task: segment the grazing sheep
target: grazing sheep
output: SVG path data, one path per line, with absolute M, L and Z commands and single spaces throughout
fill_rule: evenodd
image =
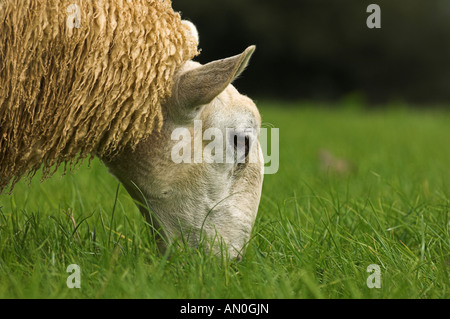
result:
M 240 257 L 249 239 L 260 201 L 264 170 L 264 159 L 258 138 L 261 120 L 257 107 L 251 99 L 239 93 L 230 83 L 245 70 L 255 48 L 251 46 L 239 55 L 202 65 L 189 59 L 197 54 L 198 32 L 192 23 L 181 20 L 172 10 L 168 1 L 113 1 L 79 2 L 82 19 L 69 21 L 74 28 L 65 28 L 64 9 L 71 1 L 30 1 L 28 6 L 23 5 L 22 0 L 0 0 L 0 80 L 0 189 L 6 186 L 11 179 L 15 182 L 27 171 L 35 172 L 42 163 L 47 177 L 53 164 L 72 163 L 77 156 L 82 159 L 89 154 L 99 157 L 133 197 L 148 223 L 158 230 L 162 238 L 161 247 L 179 237 L 195 247 L 205 238 L 211 239 L 213 252 L 223 251 L 232 258 Z M 172 158 L 174 147 L 180 143 L 200 147 L 205 160 L 192 163 L 176 163 Z M 205 140 L 197 140 L 196 133 L 203 137 L 213 128 L 217 139 L 221 136 L 223 144 L 215 144 L 214 155 L 205 151 L 209 145 Z M 226 154 L 230 149 L 245 156 L 243 161 L 219 161 L 209 160 L 220 153 Z M 181 128 L 192 134 L 185 140 L 174 139 L 174 132 Z M 228 134 L 231 127 L 237 134 Z
M 165 241 L 160 242 L 163 246 L 174 238 L 181 238 L 195 247 L 204 238 L 216 238 L 213 247 L 214 251 L 223 251 L 232 257 L 241 257 L 250 235 L 257 214 L 262 188 L 264 169 L 264 159 L 258 137 L 261 124 L 261 118 L 257 108 L 251 99 L 241 94 L 230 84 L 245 68 L 255 48 L 250 47 L 240 55 L 202 65 L 192 61 L 186 62 L 174 75 L 175 84 L 170 98 L 163 105 L 164 124 L 160 132 L 138 143 L 134 150 L 129 147 L 113 158 L 102 158 L 112 174 L 118 178 L 133 198 L 143 205 L 138 205 L 146 220 L 157 229 L 162 228 L 161 232 Z M 207 133 L 209 129 L 215 129 L 218 137 L 224 137 L 221 152 L 225 158 L 228 148 L 245 149 L 246 162 L 210 161 L 206 158 L 199 162 L 177 163 L 172 160 L 172 152 L 175 146 L 185 141 L 189 148 L 194 145 L 194 152 L 190 155 L 195 158 L 196 131 L 200 130 L 200 136 L 205 137 L 199 144 L 204 157 L 212 157 L 207 151 L 210 140 Z M 232 128 L 239 132 L 245 132 L 245 143 L 240 144 L 236 139 L 226 133 L 228 128 Z M 186 141 L 173 134 L 180 127 L 185 128 L 188 134 Z M 201 127 L 196 126 L 196 122 L 202 123 Z

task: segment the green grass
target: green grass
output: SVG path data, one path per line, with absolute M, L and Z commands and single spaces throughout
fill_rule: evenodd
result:
M 29 187 L 24 180 L 17 185 L 12 195 L 2 194 L 0 200 L 0 298 L 448 298 L 450 255 L 449 219 L 450 199 L 450 113 L 443 111 L 424 111 L 401 109 L 385 111 L 368 111 L 307 105 L 279 105 L 275 103 L 261 103 L 261 111 L 265 125 L 280 128 L 280 171 L 274 175 L 266 175 L 260 207 L 252 238 L 244 259 L 237 263 L 186 247 L 170 250 L 168 255 L 158 256 L 152 235 L 128 194 L 120 187 L 117 195 L 118 183 L 98 160 L 93 161 L 89 169 L 86 164 L 63 177 L 58 174 L 41 184 L 37 176 Z M 332 170 L 321 171 L 317 154 L 320 149 L 326 149 L 337 156 L 351 161 L 357 169 L 350 173 L 338 174 Z M 381 289 L 369 289 L 366 284 L 367 268 L 371 263 L 381 267 Z M 68 289 L 66 267 L 74 263 L 81 267 L 81 289 Z

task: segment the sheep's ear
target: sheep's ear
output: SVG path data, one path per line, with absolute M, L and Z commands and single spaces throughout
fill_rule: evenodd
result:
M 175 92 L 178 104 L 178 107 L 189 109 L 209 103 L 222 92 L 223 92 L 230 83 L 243 72 L 255 50 L 255 46 L 250 46 L 241 54 L 228 58 L 212 62 L 181 74 L 177 82 Z

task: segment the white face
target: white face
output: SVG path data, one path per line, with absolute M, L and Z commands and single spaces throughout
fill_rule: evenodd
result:
M 197 96 L 186 98 L 185 92 L 193 92 L 192 82 L 185 79 L 192 71 L 196 78 L 211 66 L 203 66 L 190 61 L 177 73 L 181 81 L 176 82 L 173 97 L 165 104 L 165 123 L 160 133 L 155 133 L 148 139 L 139 143 L 135 150 L 128 149 L 112 160 L 104 160 L 109 169 L 124 185 L 133 198 L 145 205 L 139 207 L 148 220 L 158 221 L 156 227 L 161 227 L 168 242 L 181 237 L 195 247 L 202 238 L 213 244 L 212 248 L 216 253 L 225 246 L 227 255 L 233 258 L 241 256 L 250 236 L 258 209 L 263 179 L 264 162 L 258 138 L 261 122 L 259 113 L 252 100 L 242 95 L 229 83 L 243 68 L 242 61 L 247 62 L 251 50 L 233 62 L 238 67 L 231 67 L 232 73 L 224 78 L 226 82 L 205 101 Z M 180 163 L 173 158 L 174 149 L 178 150 L 181 144 L 184 148 L 182 153 L 190 153 L 187 161 Z M 181 129 L 188 134 L 182 137 L 174 137 L 174 132 Z M 179 83 L 186 80 L 189 84 L 187 89 L 176 87 Z M 221 67 L 208 70 L 214 72 L 227 72 Z M 214 84 L 208 80 L 206 86 L 209 92 Z M 238 156 L 227 157 L 230 151 L 236 151 Z M 145 206 L 151 209 L 154 218 L 149 218 L 149 213 Z M 204 98 L 204 88 L 196 90 Z M 207 135 L 212 130 L 218 134 L 213 137 Z M 213 152 L 210 147 L 212 141 L 216 142 Z M 196 100 L 192 106 L 185 100 Z M 229 134 L 236 131 L 237 135 Z

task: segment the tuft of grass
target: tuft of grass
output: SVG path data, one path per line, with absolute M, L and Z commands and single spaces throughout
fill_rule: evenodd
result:
M 267 126 L 280 128 L 280 171 L 274 175 L 266 175 L 258 216 L 244 259 L 238 263 L 178 241 L 163 254 L 158 254 L 154 233 L 141 215 L 132 199 L 97 159 L 60 179 L 58 174 L 41 184 L 38 175 L 28 187 L 26 180 L 19 183 L 12 195 L 1 194 L 0 199 L 0 298 L 448 298 L 450 257 L 449 214 L 450 146 L 448 142 L 449 113 L 442 111 L 423 111 L 403 109 L 370 111 L 359 109 L 303 104 L 283 105 L 267 102 L 260 105 L 263 120 Z M 352 163 L 354 170 L 340 171 L 331 165 L 325 170 L 317 153 L 324 149 L 338 158 Z M 81 289 L 68 289 L 66 282 L 68 277 L 67 266 L 78 264 L 81 270 Z M 381 268 L 381 289 L 368 289 L 366 282 L 370 274 L 366 269 L 373 263 Z

